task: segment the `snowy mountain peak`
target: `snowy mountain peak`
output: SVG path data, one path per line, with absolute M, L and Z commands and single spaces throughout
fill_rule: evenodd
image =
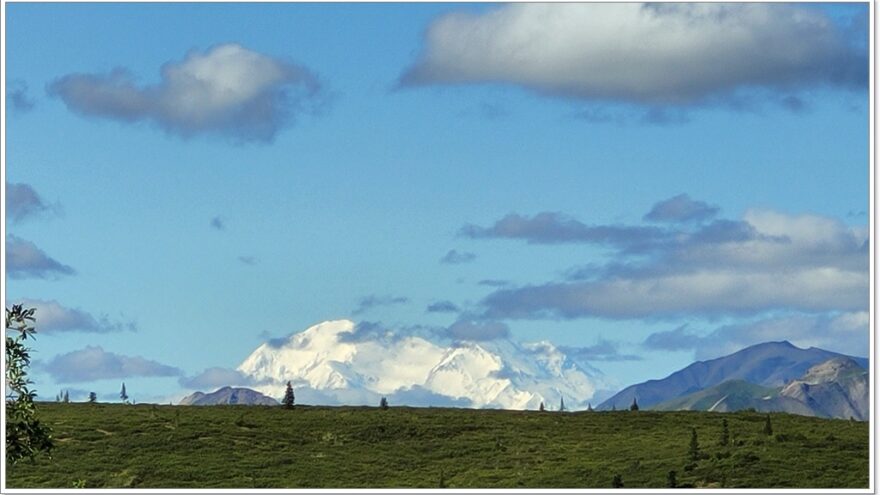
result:
M 603 385 L 600 373 L 574 363 L 550 343 L 520 344 L 507 340 L 476 342 L 458 342 L 448 347 L 414 335 L 399 335 L 385 331 L 360 332 L 358 325 L 349 320 L 324 321 L 283 339 L 275 339 L 259 346 L 237 369 L 255 384 L 253 388 L 269 395 L 278 395 L 288 380 L 295 386 L 297 398 L 310 403 L 374 404 L 384 395 L 393 403 L 413 405 L 446 405 L 522 409 L 536 409 L 540 403 L 558 404 L 561 398 L 573 409 L 584 408 L 595 393 L 598 385 Z

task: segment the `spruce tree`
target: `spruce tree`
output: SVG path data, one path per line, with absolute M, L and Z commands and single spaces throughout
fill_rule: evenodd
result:
M 697 434 L 696 429 L 692 427 L 691 430 L 691 436 L 688 453 L 690 460 L 695 461 L 699 458 L 699 447 Z
M 564 399 L 561 396 L 560 400 L 560 404 L 559 409 L 560 412 L 565 411 Z
M 124 403 L 128 403 L 129 396 L 127 395 L 126 388 L 124 383 L 123 381 L 120 396 L 120 397 L 123 402 Z
M 382 410 L 386 410 L 389 408 L 387 399 L 384 397 L 382 397 L 380 401 L 380 407 Z
M 768 436 L 772 436 L 773 432 L 771 421 L 769 413 L 766 417 L 765 423 L 763 429 L 763 433 Z
M 729 435 L 728 422 L 726 418 L 722 420 L 722 430 L 721 437 L 719 443 L 722 446 L 727 446 L 729 442 Z
M 543 401 L 540 403 L 539 410 L 540 412 L 544 412 L 545 411 L 545 407 Z
M 288 381 L 286 387 L 285 394 L 283 400 L 283 406 L 287 409 L 292 409 L 294 406 L 294 402 L 295 398 L 293 389 L 290 381 Z
M 69 403 L 69 395 L 68 391 L 65 390 L 63 396 L 62 402 L 65 403 Z
M 630 407 L 630 411 L 637 411 L 639 410 L 639 406 L 638 405 L 635 396 Z
M 97 397 L 95 392 L 90 392 L 89 395 L 88 402 L 91 403 L 96 403 L 96 401 Z
M 667 477 L 667 488 L 675 488 L 677 487 L 676 470 L 672 470 L 668 472 Z
M 591 403 L 588 403 L 588 407 L 587 411 L 589 412 L 593 412 L 593 407 L 592 409 Z

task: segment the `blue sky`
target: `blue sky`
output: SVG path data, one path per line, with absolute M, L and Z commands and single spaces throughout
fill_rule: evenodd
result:
M 473 328 L 506 328 L 515 341 L 549 340 L 567 348 L 624 385 L 661 376 L 700 359 L 766 340 L 783 340 L 863 356 L 868 354 L 868 175 L 867 4 L 734 6 L 726 17 L 710 7 L 627 10 L 619 6 L 408 4 L 11 4 L 6 5 L 6 302 L 35 301 L 52 324 L 36 340 L 35 389 L 48 398 L 62 388 L 115 395 L 124 379 L 132 396 L 154 401 L 179 393 L 178 379 L 212 367 L 234 368 L 260 343 L 336 317 L 370 321 L 401 330 L 416 325 L 450 329 L 458 320 L 474 322 Z M 68 368 L 87 359 L 94 373 L 84 377 Z M 191 83 L 192 73 L 209 78 L 208 88 Z M 740 20 L 745 33 L 733 30 L 724 19 Z M 425 311 L 438 302 L 451 311 Z

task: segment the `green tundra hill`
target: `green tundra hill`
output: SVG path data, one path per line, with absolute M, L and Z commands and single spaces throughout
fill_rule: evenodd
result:
M 187 406 L 39 403 L 38 415 L 52 427 L 56 445 L 51 459 L 44 456 L 12 467 L 7 471 L 7 488 L 131 487 L 136 488 L 338 488 L 342 487 L 495 488 L 611 488 L 616 476 L 625 488 L 643 487 L 666 488 L 670 482 L 670 471 L 675 471 L 675 486 L 734 488 L 829 487 L 868 488 L 869 476 L 869 423 L 771 413 L 772 435 L 764 434 L 767 413 L 743 412 L 730 413 L 634 411 L 598 412 L 552 412 L 392 407 L 333 407 L 297 406 L 290 411 L 278 406 Z M 690 450 L 692 427 L 697 431 L 698 452 Z M 728 443 L 722 446 L 722 420 L 728 422 Z

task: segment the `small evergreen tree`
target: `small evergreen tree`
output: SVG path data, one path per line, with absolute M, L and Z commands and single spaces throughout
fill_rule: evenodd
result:
M 587 411 L 589 412 L 593 412 L 594 411 L 591 405 L 591 403 L 588 403 L 588 407 Z
M 540 403 L 539 410 L 540 412 L 544 412 L 545 411 L 545 407 L 543 401 Z
M 613 404 L 611 409 L 612 411 L 616 411 L 616 405 Z
M 389 408 L 387 399 L 384 397 L 382 397 L 380 401 L 380 407 L 382 410 L 386 410 Z
M 635 396 L 630 407 L 630 411 L 637 411 L 639 410 L 639 406 L 638 405 Z
M 613 477 L 612 482 L 612 487 L 615 488 L 623 488 L 624 486 L 621 475 L 616 473 Z
M 722 431 L 719 443 L 722 446 L 727 446 L 729 443 L 729 435 L 728 422 L 726 418 L 722 420 Z
M 667 488 L 675 488 L 677 487 L 676 470 L 672 470 L 668 472 L 667 477 Z
M 88 402 L 91 403 L 96 403 L 96 401 L 97 397 L 95 392 L 90 392 L 89 395 Z
M 691 430 L 691 437 L 689 446 L 688 455 L 691 461 L 696 461 L 699 456 L 699 447 L 697 434 L 696 429 L 692 427 Z
M 559 409 L 560 412 L 565 411 L 564 399 L 561 396 L 560 400 L 560 404 Z
M 126 388 L 126 387 L 123 381 L 120 396 L 120 397 L 123 402 L 124 403 L 128 403 L 129 396 L 127 395 Z
M 766 417 L 765 423 L 763 429 L 763 433 L 768 436 L 770 436 L 773 434 L 773 430 L 769 413 Z
M 294 405 L 295 398 L 293 389 L 290 381 L 288 381 L 286 387 L 285 394 L 283 400 L 283 406 L 287 409 L 293 409 Z
M 68 391 L 65 390 L 63 396 L 62 402 L 65 403 L 69 403 L 69 395 Z

